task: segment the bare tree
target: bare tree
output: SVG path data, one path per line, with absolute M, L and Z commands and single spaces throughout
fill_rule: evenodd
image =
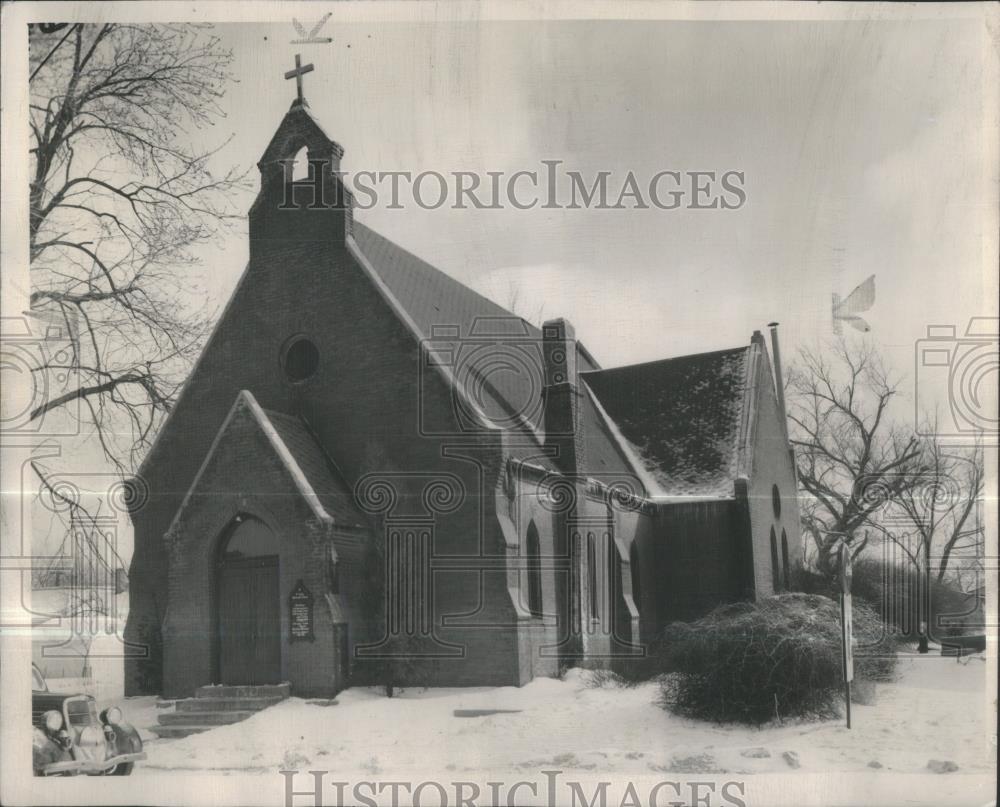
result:
M 855 558 L 869 541 L 866 526 L 877 525 L 877 516 L 889 502 L 896 501 L 924 477 L 920 445 L 913 433 L 895 426 L 887 411 L 898 390 L 898 380 L 893 378 L 875 348 L 868 342 L 850 343 L 841 338 L 822 355 L 805 348 L 789 372 L 789 418 L 793 426 L 792 442 L 796 449 L 799 480 L 808 497 L 802 509 L 804 527 L 815 543 L 818 569 L 827 574 L 837 569 L 839 543 L 846 542 Z
M 506 309 L 539 329 L 543 323 L 545 306 L 543 301 L 539 301 L 536 305 L 529 307 L 522 298 L 522 288 L 520 282 L 512 279 L 508 281 L 505 303 Z
M 968 450 L 944 445 L 936 436 L 925 438 L 921 445 L 921 460 L 926 470 L 923 482 L 902 492 L 896 504 L 902 523 L 909 527 L 909 547 L 904 547 L 928 579 L 933 573 L 938 583 L 944 583 L 953 560 L 960 558 L 976 560 L 980 533 L 976 517 L 976 508 L 982 495 L 984 476 L 983 453 L 980 445 Z M 937 434 L 930 425 L 925 433 Z
M 948 591 L 963 591 L 963 577 L 979 565 L 983 536 L 977 520 L 977 509 L 983 490 L 984 467 L 981 445 L 968 450 L 945 445 L 937 436 L 935 424 L 931 422 L 922 430 L 929 435 L 920 442 L 920 461 L 924 474 L 915 484 L 902 490 L 894 501 L 888 502 L 878 524 L 883 537 L 902 549 L 916 575 L 916 605 L 920 620 L 920 652 L 928 652 L 928 631 L 933 614 L 958 619 L 979 609 L 980 590 L 974 586 L 967 594 L 965 604 L 954 602 Z
M 71 381 L 39 404 L 30 415 L 36 420 L 78 404 L 110 462 L 123 471 L 135 464 L 174 400 L 182 379 L 203 338 L 209 319 L 184 270 L 194 262 L 193 248 L 214 238 L 220 225 L 235 217 L 231 194 L 243 181 L 235 170 L 216 177 L 208 166 L 213 153 L 190 146 L 190 129 L 212 124 L 221 114 L 218 102 L 231 78 L 227 69 L 232 55 L 201 27 L 161 25 L 77 24 L 51 35 L 32 32 L 30 93 L 31 169 L 29 227 L 33 310 L 64 324 L 73 344 L 72 356 L 38 367 L 39 374 L 58 372 Z M 126 424 L 124 444 L 114 440 Z
M 218 148 L 204 150 L 192 144 L 194 131 L 214 124 L 223 115 L 218 103 L 230 81 L 231 55 L 204 26 L 110 24 L 31 27 L 30 34 L 30 167 L 29 222 L 32 314 L 47 326 L 57 325 L 68 337 L 66 349 L 49 352 L 32 372 L 59 380 L 30 413 L 30 419 L 77 419 L 81 431 L 97 441 L 107 460 L 124 476 L 135 467 L 176 398 L 185 375 L 203 342 L 211 317 L 187 270 L 196 262 L 195 248 L 212 240 L 221 227 L 237 220 L 233 193 L 243 187 L 245 175 L 233 169 L 217 176 L 210 163 Z M 65 506 L 67 530 L 92 530 L 93 522 L 78 504 Z M 56 470 L 41 460 L 33 465 L 50 497 L 56 492 L 48 479 Z

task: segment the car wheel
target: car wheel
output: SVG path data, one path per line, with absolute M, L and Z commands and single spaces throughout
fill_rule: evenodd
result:
M 116 765 L 104 773 L 105 775 L 112 776 L 127 776 L 131 774 L 134 766 L 133 761 Z

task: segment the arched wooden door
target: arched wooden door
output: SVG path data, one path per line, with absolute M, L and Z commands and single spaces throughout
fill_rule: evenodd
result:
M 255 685 L 280 683 L 281 677 L 280 605 L 278 541 L 266 524 L 252 517 L 242 517 L 229 526 L 229 536 L 224 536 L 220 550 L 217 583 L 217 634 L 219 683 L 235 685 Z

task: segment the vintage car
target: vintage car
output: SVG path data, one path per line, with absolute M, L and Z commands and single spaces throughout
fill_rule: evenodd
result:
M 95 700 L 92 696 L 50 692 L 41 671 L 32 664 L 33 769 L 36 776 L 85 774 L 126 776 L 132 772 L 135 761 L 145 759 L 139 734 L 134 727 L 124 721 L 120 708 L 111 706 L 98 714 Z

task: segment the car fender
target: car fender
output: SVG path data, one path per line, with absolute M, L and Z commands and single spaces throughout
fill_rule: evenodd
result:
M 55 741 L 39 728 L 33 727 L 32 745 L 33 767 L 36 772 L 40 772 L 48 765 L 52 763 L 70 760 L 72 759 L 70 752 Z
M 122 722 L 112 727 L 115 734 L 114 745 L 115 743 L 115 755 L 137 753 L 142 751 L 143 745 L 138 732 L 130 723 Z

